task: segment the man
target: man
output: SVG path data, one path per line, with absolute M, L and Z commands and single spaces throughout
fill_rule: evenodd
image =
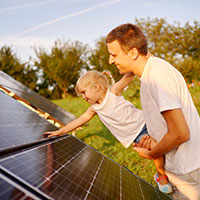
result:
M 170 182 L 178 189 L 173 194 L 174 199 L 192 199 L 190 200 L 200 199 L 200 119 L 184 80 L 181 74 L 171 65 L 167 62 L 159 58 L 152 56 L 148 59 L 147 52 L 147 41 L 142 31 L 138 26 L 131 24 L 122 24 L 111 31 L 106 38 L 107 47 L 110 54 L 109 61 L 110 64 L 115 64 L 121 74 L 131 72 L 140 77 L 141 83 L 140 95 L 142 107 L 147 125 L 148 133 L 158 142 L 153 149 L 135 147 L 135 149 L 143 158 L 154 159 L 165 154 L 165 169 Z M 145 147 L 147 145 L 141 143 L 141 147 Z

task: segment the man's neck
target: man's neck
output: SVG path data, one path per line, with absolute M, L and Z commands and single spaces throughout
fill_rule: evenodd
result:
M 148 55 L 146 56 L 140 55 L 137 60 L 137 65 L 139 66 L 138 69 L 137 74 L 140 78 L 142 76 L 145 66 L 150 56 Z

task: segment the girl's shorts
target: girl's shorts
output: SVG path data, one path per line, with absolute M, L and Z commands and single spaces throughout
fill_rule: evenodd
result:
M 139 134 L 135 139 L 133 142 L 138 143 L 139 143 L 141 139 L 144 135 L 148 135 L 148 131 L 146 125 L 146 123 L 143 128 Z

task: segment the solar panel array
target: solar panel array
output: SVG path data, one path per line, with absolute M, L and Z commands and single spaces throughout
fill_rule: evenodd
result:
M 154 200 L 159 199 L 165 200 L 169 199 L 166 195 L 160 192 L 149 184 L 145 182 L 114 162 L 78 140 L 72 136 L 68 136 L 67 138 L 61 140 L 57 140 L 49 144 L 45 144 L 35 148 L 5 158 L 0 161 L 4 174 L 8 173 L 20 182 L 22 182 L 27 185 L 33 190 L 37 191 L 38 195 L 37 196 L 41 195 L 45 199 L 65 199 L 72 200 L 85 199 L 98 200 L 107 199 L 111 200 L 122 199 L 134 199 L 138 200 L 145 199 L 150 199 Z
M 37 117 L 39 116 L 34 112 L 33 112 L 12 98 L 0 91 L 0 132 L 1 136 L 0 145 L 0 151 L 9 148 L 13 148 L 20 145 L 24 145 L 28 143 L 35 142 L 38 140 L 43 139 L 43 137 L 41 133 L 48 130 L 58 130 L 46 120 L 41 117 Z
M 0 69 L 0 86 L 1 86 L 13 92 L 19 96 L 20 97 L 31 103 L 33 106 L 39 108 L 44 111 L 48 113 L 52 116 L 65 124 L 69 123 L 71 120 L 75 118 L 76 117 L 72 114 L 54 104 L 47 99 L 43 97 L 31 89 L 27 87 L 2 71 Z
M 51 139 L 43 139 L 42 132 L 49 130 L 54 130 L 58 129 L 35 113 L 31 111 L 9 96 L 0 91 L 0 133 L 1 137 L 0 144 L 0 199 L 6 200 L 15 199 L 48 199 L 65 200 L 101 200 L 105 199 L 112 200 L 130 200 L 134 199 L 139 200 L 167 200 L 171 198 L 151 185 L 121 166 L 73 136 L 67 135 Z M 12 152 L 7 150 L 12 148 Z

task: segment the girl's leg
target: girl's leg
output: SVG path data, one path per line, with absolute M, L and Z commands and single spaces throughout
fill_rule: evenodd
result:
M 161 185 L 165 185 L 165 184 L 169 183 L 167 178 L 162 178 L 160 177 L 164 177 L 166 176 L 164 168 L 165 161 L 165 157 L 163 156 L 162 156 L 158 158 L 153 160 L 154 162 L 155 168 L 156 166 L 157 173 L 159 178 L 161 178 L 159 182 Z M 151 139 L 151 147 L 152 149 L 155 145 L 156 147 L 156 143 L 154 139 L 152 137 Z
M 171 193 L 173 192 L 173 188 L 172 187 L 169 183 L 168 178 L 166 175 L 164 167 L 165 162 L 165 158 L 166 157 L 162 156 L 158 158 L 153 160 L 154 162 L 155 168 L 156 166 L 157 173 L 154 177 L 155 180 L 160 190 L 165 193 Z M 151 148 L 156 145 L 155 141 L 151 138 Z
M 173 190 L 170 184 L 169 184 L 167 176 L 166 176 L 164 168 L 165 160 L 164 156 L 162 156 L 154 160 L 154 164 L 157 170 L 157 173 L 154 178 L 160 190 L 165 193 L 171 193 Z M 138 144 L 142 146 L 147 138 L 149 141 L 149 138 L 147 129 L 146 125 L 145 125 L 142 130 L 138 135 L 135 140 L 134 139 L 133 146 L 134 146 Z M 150 139 L 151 141 L 148 142 L 149 144 L 146 143 L 146 148 L 150 148 L 151 149 L 157 145 L 157 143 L 151 136 Z M 148 135 L 148 139 L 147 137 Z M 139 144 L 140 143 L 142 144 Z
M 164 164 L 165 160 L 164 156 L 162 156 L 158 158 L 152 161 L 154 161 L 154 164 L 156 168 L 158 175 L 159 178 L 161 178 L 159 182 L 161 185 L 165 185 L 165 184 L 169 183 L 167 178 L 163 178 L 162 180 L 162 177 L 166 176 L 164 168 Z

